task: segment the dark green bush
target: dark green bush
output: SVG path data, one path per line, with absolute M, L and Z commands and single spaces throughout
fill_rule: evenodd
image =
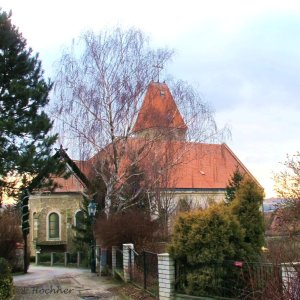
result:
M 39 256 L 39 262 L 42 263 L 49 263 L 50 265 L 51 259 L 51 253 L 40 253 Z
M 8 299 L 11 295 L 12 297 L 13 285 L 13 281 L 10 268 L 8 263 L 4 258 L 0 257 L 0 300 Z
M 215 204 L 204 210 L 188 212 L 180 215 L 174 227 L 173 239 L 169 249 L 172 256 L 178 264 L 183 266 L 184 273 L 180 272 L 180 282 L 178 282 L 177 287 L 182 292 L 196 296 L 204 296 L 219 295 L 226 283 L 227 273 L 223 271 L 222 264 L 228 260 L 239 260 L 243 255 L 243 232 L 235 216 L 230 214 L 230 208 L 222 204 Z

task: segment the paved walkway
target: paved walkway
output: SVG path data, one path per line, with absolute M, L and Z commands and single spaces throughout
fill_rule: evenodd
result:
M 99 277 L 86 269 L 81 269 L 57 267 L 47 267 L 31 265 L 27 274 L 14 276 L 14 285 L 16 289 L 14 300 L 23 300 L 54 299 L 112 299 L 116 300 L 121 299 L 116 293 L 110 290 L 121 285 L 109 277 Z

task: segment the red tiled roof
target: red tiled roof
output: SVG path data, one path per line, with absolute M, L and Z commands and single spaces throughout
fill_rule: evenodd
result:
M 85 185 L 75 173 L 73 174 L 72 174 L 67 178 L 66 179 L 62 177 L 56 177 L 54 180 L 57 185 L 59 185 L 55 188 L 55 192 L 80 192 L 85 190 Z M 81 161 L 75 160 L 73 161 L 80 170 L 86 177 L 89 172 L 89 170 L 90 164 L 86 161 Z
M 244 165 L 243 165 L 226 144 L 214 144 L 194 143 L 174 140 L 170 141 L 159 140 L 148 144 L 147 148 L 144 152 L 145 156 L 141 159 L 140 164 L 145 173 L 145 179 L 150 182 L 159 176 L 164 171 L 166 175 L 161 187 L 171 189 L 224 189 L 228 184 L 229 180 L 238 166 L 240 171 L 254 179 L 254 178 Z M 132 138 L 127 141 L 126 150 L 120 160 L 120 167 L 121 171 L 125 169 L 132 160 L 131 158 L 145 145 L 145 139 Z M 58 178 L 55 180 L 60 186 L 54 191 L 59 192 L 76 192 L 84 190 L 84 186 L 80 180 L 75 175 L 71 175 L 68 179 Z M 87 161 L 83 162 L 76 161 L 77 165 L 83 173 L 88 174 L 92 164 L 97 162 L 97 160 L 106 157 L 106 151 L 110 150 L 106 147 L 106 150 Z
M 58 185 L 55 189 L 54 191 L 57 192 L 80 192 L 85 190 L 85 187 L 77 177 L 73 175 L 71 175 L 66 179 L 65 179 L 62 177 L 56 177 L 54 180 L 57 185 Z
M 145 179 L 150 182 L 164 172 L 167 177 L 163 184 L 162 188 L 177 189 L 224 189 L 228 184 L 229 180 L 238 166 L 240 171 L 254 179 L 254 178 L 244 165 L 243 165 L 226 144 L 212 144 L 196 143 L 172 140 L 168 141 L 164 140 L 159 140 L 147 143 L 145 139 L 133 138 L 127 141 L 126 147 L 122 146 L 124 150 L 122 157 L 119 162 L 120 164 L 120 172 L 124 171 L 132 160 L 131 157 L 146 145 L 146 148 L 141 156 L 144 156 L 140 161 L 140 167 L 145 171 Z M 101 157 L 107 157 L 104 150 L 101 155 L 97 155 L 90 160 L 91 164 Z M 111 151 L 107 147 L 105 151 Z
M 150 165 L 159 161 L 166 161 L 168 156 L 173 165 L 170 169 L 168 173 L 164 188 L 185 189 L 224 189 L 228 184 L 229 180 L 236 169 L 238 167 L 241 172 L 250 176 L 253 177 L 243 164 L 238 159 L 229 148 L 226 144 L 214 144 L 192 143 L 181 141 L 171 141 L 167 142 L 161 141 L 157 141 L 153 147 L 153 152 L 156 152 L 157 159 L 152 159 L 150 154 L 145 167 L 146 173 L 149 172 Z M 154 172 L 158 171 L 159 167 L 154 166 Z M 167 161 L 165 165 L 169 165 Z
M 188 129 L 182 117 L 172 96 L 168 87 L 165 83 L 159 83 L 151 82 L 148 87 L 142 106 L 140 110 L 135 124 L 133 130 L 135 133 L 145 129 L 154 128 L 171 128 Z

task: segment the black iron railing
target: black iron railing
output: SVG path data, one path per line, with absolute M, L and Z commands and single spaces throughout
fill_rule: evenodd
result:
M 64 265 L 65 263 L 65 256 L 64 252 L 56 252 L 52 254 L 53 256 L 53 264 L 56 265 Z
M 129 253 L 130 278 L 132 282 L 141 287 L 145 290 L 156 296 L 158 295 L 158 261 L 157 254 L 152 252 L 146 251 L 141 252 L 140 254 L 135 251 L 131 249 Z
M 123 251 L 120 249 L 116 249 L 116 269 L 118 270 L 122 270 L 123 272 Z

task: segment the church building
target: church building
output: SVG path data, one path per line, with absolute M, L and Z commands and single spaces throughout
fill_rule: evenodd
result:
M 159 166 L 154 164 L 157 160 L 162 161 L 166 158 L 166 153 L 172 156 L 172 161 L 176 152 L 176 161 L 169 170 L 166 180 L 161 182 L 160 189 L 171 199 L 174 208 L 183 199 L 194 207 L 205 207 L 213 201 L 224 201 L 224 194 L 230 178 L 237 168 L 241 173 L 246 174 L 256 181 L 254 177 L 226 144 L 213 144 L 192 142 L 185 140 L 188 128 L 166 83 L 151 82 L 148 87 L 140 110 L 133 128 L 133 136 L 128 143 L 134 148 L 142 140 L 155 139 L 147 156 L 141 162 L 144 166 L 146 178 L 150 179 L 154 173 L 159 171 Z M 72 161 L 64 151 L 63 155 L 72 174 L 68 179 L 59 178 L 55 179 L 59 185 L 53 192 L 36 191 L 29 199 L 30 215 L 30 232 L 29 241 L 32 256 L 37 249 L 54 252 L 72 251 L 74 247 L 72 243 L 74 233 L 72 227 L 81 217 L 81 205 L 84 191 L 88 189 L 89 181 L 89 171 L 94 158 L 84 161 Z

